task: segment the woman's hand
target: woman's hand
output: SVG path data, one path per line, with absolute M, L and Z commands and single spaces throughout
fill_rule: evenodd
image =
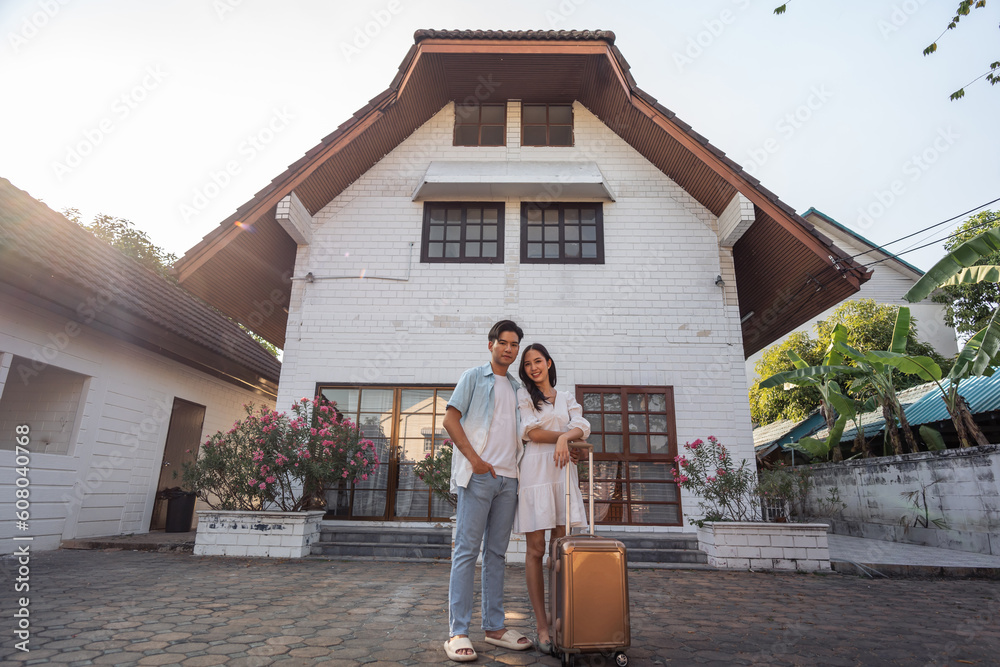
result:
M 568 444 L 570 440 L 565 433 L 558 438 L 554 455 L 554 460 L 558 468 L 562 468 L 570 461 L 570 454 Z

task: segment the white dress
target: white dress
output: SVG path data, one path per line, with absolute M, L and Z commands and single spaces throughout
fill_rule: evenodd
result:
M 537 428 L 550 431 L 567 431 L 575 427 L 582 428 L 585 440 L 590 434 L 590 423 L 582 417 L 582 408 L 570 393 L 559 391 L 553 404 L 544 401 L 536 411 L 528 392 L 523 386 L 517 393 L 521 424 L 521 439 L 528 441 L 519 466 L 519 480 L 518 503 L 513 525 L 513 532 L 521 534 L 533 531 L 551 529 L 558 525 L 566 525 L 565 508 L 565 469 L 558 468 L 553 460 L 556 444 L 542 444 L 531 441 L 531 430 Z M 570 510 L 572 526 L 584 525 L 587 521 L 576 468 L 570 462 L 571 495 Z

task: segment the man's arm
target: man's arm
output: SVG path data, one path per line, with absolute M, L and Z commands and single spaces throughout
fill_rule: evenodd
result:
M 448 406 L 442 424 L 448 433 L 454 445 L 470 463 L 474 474 L 482 474 L 488 472 L 495 478 L 496 474 L 492 465 L 484 461 L 475 450 L 469 441 L 461 422 L 461 412 L 453 406 Z

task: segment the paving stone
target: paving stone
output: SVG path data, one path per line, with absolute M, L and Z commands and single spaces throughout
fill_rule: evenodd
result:
M 159 654 L 149 655 L 140 659 L 137 664 L 142 665 L 175 665 L 179 664 L 177 655 L 161 653 Z

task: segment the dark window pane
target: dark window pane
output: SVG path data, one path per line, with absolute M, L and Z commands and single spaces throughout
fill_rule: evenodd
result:
M 564 228 L 564 237 L 567 242 L 573 241 L 574 242 L 579 240 L 579 234 L 580 230 L 578 226 L 572 225 L 567 224 Z
M 338 410 L 353 419 L 358 409 L 359 390 L 355 389 L 336 389 L 330 388 L 322 390 L 322 395 L 332 402 L 335 402 Z
M 443 223 L 445 220 L 446 211 L 442 208 L 431 208 L 430 211 L 429 218 L 431 223 Z
M 586 420 L 590 423 L 592 432 L 601 432 L 602 428 L 601 423 L 602 425 L 601 417 L 600 413 L 585 413 L 584 416 Z
M 449 258 L 458 258 L 460 255 L 460 243 L 455 242 L 451 242 L 446 244 L 445 251 L 445 256 Z
M 592 225 L 586 225 L 582 227 L 582 240 L 587 241 L 595 241 L 597 237 L 597 233 L 596 226 Z
M 629 474 L 632 479 L 661 480 L 672 482 L 673 477 L 670 471 L 673 463 L 659 463 L 633 462 L 629 464 Z
M 527 258 L 542 258 L 542 247 L 541 243 L 528 243 L 527 252 Z
M 455 132 L 455 145 L 462 146 L 477 146 L 479 138 L 479 127 L 476 125 L 457 125 Z
M 666 409 L 666 402 L 664 394 L 649 394 L 648 397 L 649 406 L 648 408 L 650 412 L 664 412 Z
M 545 243 L 545 258 L 559 258 L 559 243 Z
M 580 244 L 576 243 L 567 243 L 565 246 L 565 251 L 564 256 L 567 258 L 580 258 Z
M 605 451 L 611 453 L 622 453 L 622 435 L 612 435 L 606 433 L 604 437 L 605 441 Z
M 471 225 L 466 227 L 466 240 L 480 240 L 481 227 L 477 225 Z
M 662 502 L 676 502 L 677 485 L 673 483 L 651 483 L 647 484 L 630 484 L 631 501 L 637 501 Z
M 482 216 L 482 208 L 468 208 L 466 211 L 466 224 L 477 224 L 481 222 Z
M 644 454 L 649 452 L 647 436 L 645 435 L 641 435 L 629 434 L 629 452 L 635 454 Z
M 530 241 L 542 241 L 542 227 L 539 225 L 530 225 L 527 230 L 527 239 Z
M 545 223 L 558 224 L 559 220 L 559 212 L 558 208 L 544 209 L 544 219 Z
M 460 223 L 462 219 L 462 209 L 447 209 L 447 222 L 452 223 Z
M 526 126 L 524 129 L 522 144 L 528 146 L 542 146 L 546 145 L 546 130 L 545 126 Z
M 531 207 L 526 210 L 526 217 L 529 224 L 534 223 L 540 223 L 542 219 L 542 213 L 540 209 L 536 207 Z
M 522 119 L 524 123 L 546 123 L 546 105 L 526 104 L 522 108 Z
M 617 393 L 603 393 L 604 403 L 604 411 L 621 411 L 621 396 Z
M 644 523 L 651 524 L 668 524 L 679 523 L 678 507 L 675 505 L 631 505 L 631 519 L 632 523 L 640 524 Z
M 502 126 L 483 126 L 481 130 L 481 140 L 480 145 L 485 146 L 502 146 L 505 142 L 505 128 Z
M 405 389 L 401 393 L 400 411 L 406 413 L 432 413 L 434 406 L 432 399 L 433 397 L 433 390 L 427 389 Z
M 355 517 L 360 516 L 381 517 L 385 514 L 386 491 L 363 491 L 355 490 L 354 495 L 354 501 L 352 513 Z
M 579 222 L 580 213 L 579 209 L 573 208 L 564 208 L 564 220 L 566 224 L 575 223 Z
M 441 258 L 443 255 L 443 243 L 432 243 L 434 242 L 428 244 L 428 257 L 433 258 Z
M 477 105 L 455 105 L 456 123 L 461 124 L 478 124 L 479 120 L 479 111 L 480 107 Z
M 655 454 L 669 454 L 669 443 L 667 435 L 650 435 L 650 453 Z
M 478 258 L 480 255 L 480 246 L 479 242 L 467 242 L 466 245 L 465 256 L 468 258 Z
M 583 399 L 583 405 L 584 409 L 589 411 L 594 410 L 600 410 L 601 405 L 600 400 L 600 394 L 594 393 L 585 393 Z
M 592 224 L 596 223 L 596 210 L 592 208 L 588 208 L 581 211 L 581 218 L 582 222 Z
M 630 393 L 628 396 L 628 410 L 634 412 L 640 412 L 645 411 L 646 407 L 645 394 L 635 393 Z
M 590 259 L 597 258 L 597 245 L 593 243 L 584 243 L 583 246 L 583 258 Z
M 450 225 L 446 227 L 446 240 L 451 241 L 456 241 L 461 239 L 461 226 L 455 225 Z
M 482 256 L 486 258 L 498 258 L 498 244 L 495 242 L 484 242 L 482 245 Z
M 604 420 L 607 431 L 612 432 L 622 432 L 622 418 L 620 414 L 605 414 Z
M 647 432 L 647 427 L 646 416 L 643 414 L 629 414 L 629 430 L 632 432 Z M 630 402 L 630 409 L 631 407 L 631 400 Z
M 384 413 L 391 412 L 393 400 L 393 389 L 361 389 L 361 412 Z
M 496 224 L 498 220 L 498 213 L 496 209 L 491 208 L 483 210 L 483 219 L 484 223 L 489 223 Z
M 573 120 L 572 113 L 572 107 L 569 105 L 549 105 L 548 114 L 548 122 L 551 124 L 560 124 L 571 125 Z
M 544 241 L 559 241 L 559 230 L 557 226 L 545 226 L 544 230 Z
M 649 415 L 649 432 L 665 433 L 667 429 L 667 420 L 666 415 Z
M 549 145 L 554 146 L 572 146 L 572 128 L 568 126 L 553 126 L 549 128 Z
M 444 225 L 430 225 L 429 232 L 429 239 L 435 241 L 444 240 Z
M 505 105 L 485 105 L 481 107 L 481 122 L 484 124 L 505 124 Z
M 498 230 L 496 225 L 484 225 L 483 230 L 483 240 L 497 240 L 497 232 Z

